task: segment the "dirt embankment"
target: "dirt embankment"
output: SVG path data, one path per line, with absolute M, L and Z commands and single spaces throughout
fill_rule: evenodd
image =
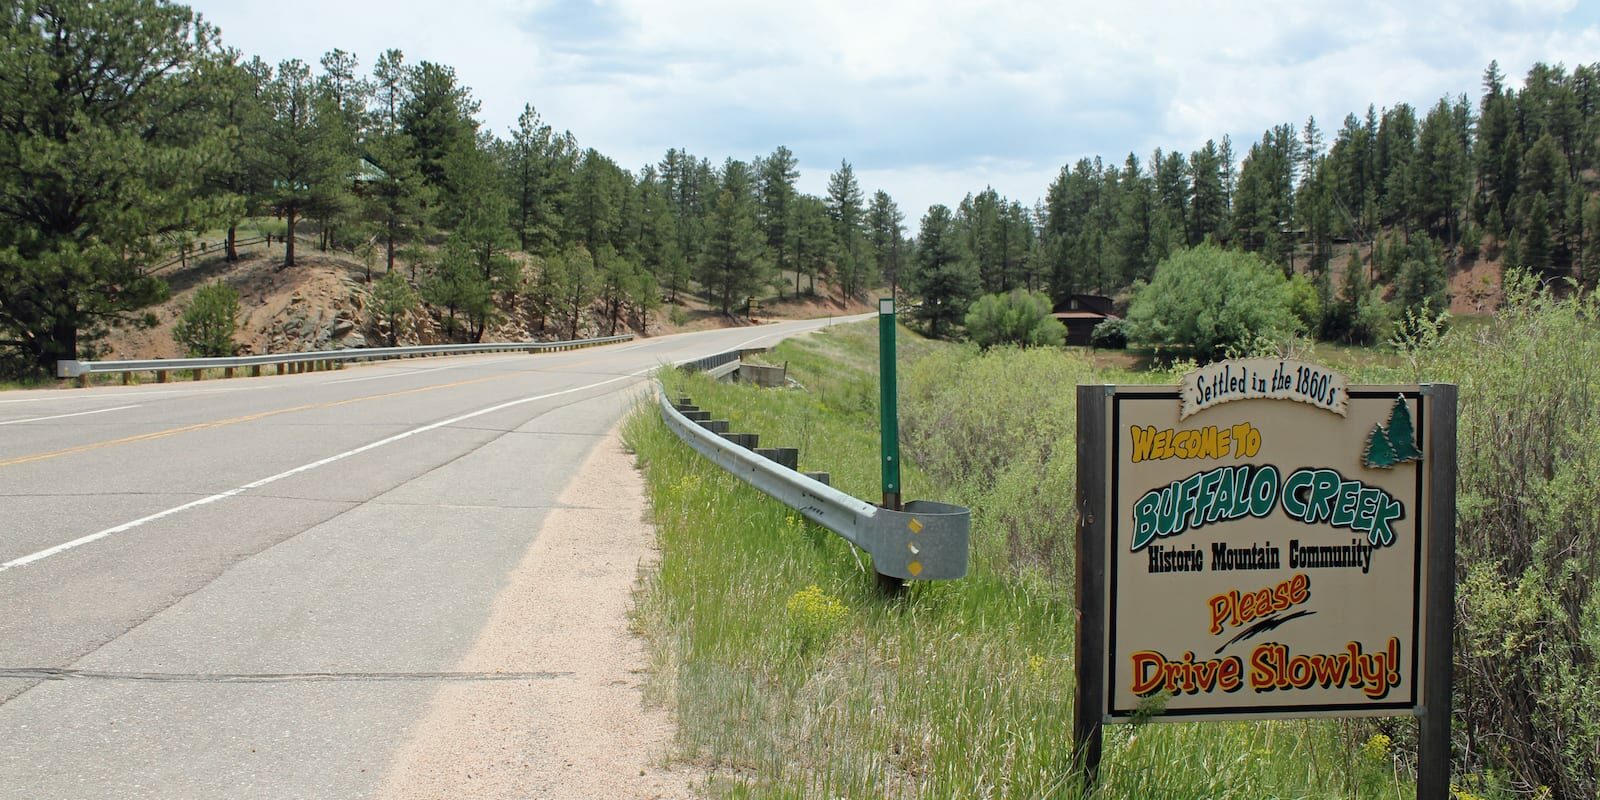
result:
M 185 355 L 173 338 L 174 326 L 201 286 L 219 280 L 238 291 L 242 311 L 235 340 L 241 354 L 277 353 L 390 345 L 390 327 L 373 312 L 367 268 L 353 257 L 304 248 L 294 267 L 283 268 L 281 252 L 250 254 L 231 264 L 218 257 L 196 262 L 164 274 L 172 291 L 167 301 L 149 310 L 157 322 L 153 328 L 117 327 L 101 342 L 97 357 L 105 359 L 177 358 Z M 767 299 L 751 309 L 751 317 L 744 317 L 742 308 L 727 316 L 693 295 L 684 295 L 651 314 L 643 332 L 650 335 L 753 324 L 778 319 L 810 318 L 861 313 L 872 308 L 861 301 L 820 294 Z M 526 308 L 512 307 L 485 333 L 484 341 L 525 341 L 570 338 L 569 322 L 541 324 Z M 444 317 L 438 310 L 419 309 L 400 318 L 393 342 L 399 345 L 435 344 L 461 340 L 447 335 Z M 612 328 L 598 304 L 588 311 L 578 329 L 579 337 L 607 335 Z M 632 329 L 625 321 L 616 328 L 619 333 Z

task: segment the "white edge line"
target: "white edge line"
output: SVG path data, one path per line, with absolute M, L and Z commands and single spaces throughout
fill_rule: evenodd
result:
M 141 526 L 191 509 L 214 503 L 304 472 L 308 471 L 436 429 L 515 406 L 598 387 L 643 376 L 652 368 L 581 386 L 506 402 L 418 427 L 383 439 L 281 472 L 223 492 L 199 499 L 140 518 L 0 564 L 0 572 L 30 564 L 58 554 Z
M 116 407 L 49 416 L 12 420 L 0 422 L 1 426 L 44 421 L 104 413 L 141 407 L 141 403 Z

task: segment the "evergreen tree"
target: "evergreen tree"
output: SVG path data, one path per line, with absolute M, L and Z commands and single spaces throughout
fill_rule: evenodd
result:
M 570 134 L 558 135 L 542 119 L 531 104 L 525 105 L 513 132 L 508 154 L 511 190 L 513 195 L 513 226 L 521 251 L 545 254 L 553 253 L 559 245 L 564 224 L 562 216 L 566 200 L 564 190 L 576 156 L 571 152 L 575 147 Z
M 795 292 L 798 297 L 801 290 L 800 283 L 802 275 L 809 278 L 810 291 L 814 294 L 816 282 L 819 277 L 826 279 L 836 251 L 835 229 L 828 215 L 826 205 L 822 199 L 809 195 L 800 195 L 797 199 L 795 238 Z
M 594 266 L 595 258 L 582 244 L 574 244 L 566 249 L 561 256 L 552 262 L 557 269 L 552 281 L 553 285 L 559 291 L 563 308 L 571 318 L 570 339 L 578 339 L 583 310 L 594 300 L 597 291 L 598 279 Z
M 1430 235 L 1453 246 L 1458 239 L 1461 212 L 1465 205 L 1470 174 L 1469 132 L 1462 130 L 1458 110 L 1464 114 L 1465 97 L 1459 106 L 1452 106 L 1444 97 L 1433 107 L 1422 124 L 1416 156 L 1414 196 L 1411 206 L 1416 212 L 1418 225 Z
M 837 248 L 835 260 L 838 267 L 840 289 L 846 297 L 857 297 L 875 277 L 868 275 L 868 264 L 863 260 L 862 241 L 863 195 L 850 163 L 842 161 L 840 168 L 830 176 L 826 201 L 828 213 L 834 227 L 834 240 Z
M 783 272 L 793 269 L 794 211 L 798 173 L 796 159 L 787 147 L 779 146 L 766 158 L 761 160 L 757 170 L 760 189 L 760 221 L 768 248 L 772 254 L 772 263 L 781 280 Z
M 1206 139 L 1205 146 L 1189 155 L 1189 165 L 1186 170 L 1180 170 L 1177 162 L 1165 167 L 1166 181 L 1175 189 L 1181 185 L 1183 171 L 1189 176 L 1189 207 L 1185 215 L 1181 197 L 1168 197 L 1168 190 L 1163 190 L 1162 196 L 1167 208 L 1178 217 L 1179 221 L 1186 221 L 1186 239 L 1191 247 L 1210 238 L 1223 242 L 1227 237 L 1227 193 L 1222 187 L 1222 156 L 1213 140 Z
M 470 90 L 458 84 L 453 68 L 432 62 L 424 61 L 405 72 L 405 96 L 398 113 L 399 126 L 407 135 L 419 170 L 425 183 L 437 191 L 448 191 L 446 160 L 450 155 L 476 145 L 478 102 L 472 98 Z
M 319 91 L 307 65 L 297 59 L 281 62 L 265 94 L 270 117 L 260 149 L 258 165 L 271 187 L 268 194 L 272 206 L 285 217 L 287 228 L 284 267 L 295 266 L 296 225 L 304 215 L 321 213 L 340 202 L 353 169 L 335 109 Z
M 768 264 L 765 257 L 764 242 L 758 226 L 748 167 L 730 158 L 724 166 L 722 184 L 715 202 L 708 241 L 701 268 L 701 282 L 707 289 L 712 300 L 725 315 L 768 284 Z
M 875 272 L 889 282 L 891 297 L 897 292 L 900 278 L 900 267 L 903 247 L 904 217 L 894 200 L 885 192 L 880 190 L 874 193 L 867 214 L 868 241 Z
M 209 188 L 225 200 L 225 259 L 230 262 L 238 261 L 237 227 L 247 214 L 251 204 L 265 192 L 261 174 L 245 154 L 260 141 L 266 123 L 263 98 L 270 69 L 259 57 L 245 63 L 237 51 L 226 50 L 218 58 L 201 63 L 201 84 L 211 87 L 212 112 L 226 142 L 226 156 L 209 176 Z
M 374 286 L 372 294 L 373 302 L 372 309 L 375 324 L 381 324 L 387 328 L 387 345 L 391 347 L 398 346 L 399 340 L 398 332 L 401 316 L 410 312 L 417 306 L 418 298 L 405 277 L 390 269 Z
M 1403 247 L 1405 255 L 1396 277 L 1396 300 L 1403 314 L 1431 318 L 1447 310 L 1449 305 L 1448 282 L 1444 263 L 1436 243 L 1424 235 L 1413 239 L 1411 245 Z
M 931 206 L 922 220 L 918 238 L 916 270 L 908 288 L 921 302 L 913 309 L 913 316 L 927 324 L 933 337 L 942 338 L 950 334 L 956 325 L 961 323 L 978 292 L 979 282 L 971 256 L 962 244 L 951 210 L 942 205 Z
M 1515 174 L 1506 174 L 1508 147 L 1514 135 L 1514 97 L 1504 90 L 1503 76 L 1496 61 L 1491 61 L 1484 74 L 1483 81 L 1484 94 L 1481 99 L 1474 159 L 1477 166 L 1477 201 L 1475 209 L 1478 218 L 1497 239 L 1503 239 L 1507 233 L 1500 225 L 1490 225 L 1491 219 L 1505 220 L 1515 191 Z
M 637 240 L 635 246 L 643 270 L 652 280 L 652 286 L 665 286 L 669 294 L 668 302 L 677 302 L 677 294 L 686 289 L 690 277 L 687 263 L 679 250 L 675 227 L 666 190 L 652 166 L 643 169 L 637 186 L 638 200 Z
M 0 347 L 14 349 L 21 369 L 46 372 L 60 359 L 78 358 L 81 341 L 93 341 L 112 321 L 134 319 L 136 310 L 163 297 L 163 283 L 142 273 L 156 255 L 159 236 L 225 221 L 224 202 L 203 190 L 207 176 L 228 161 L 225 132 L 214 120 L 194 111 L 205 106 L 208 87 L 195 79 L 201 65 L 216 57 L 214 31 L 187 8 L 153 0 L 126 0 L 43 2 L 19 0 L 0 19 Z
M 1548 273 L 1554 270 L 1554 248 L 1551 227 L 1549 223 L 1550 214 L 1549 205 L 1543 192 L 1537 192 L 1527 203 L 1519 229 L 1521 247 L 1518 252 L 1520 259 L 1519 265 Z
M 678 239 L 678 249 L 687 264 L 697 267 L 701 263 L 708 226 L 709 204 L 716 194 L 714 177 L 709 162 L 676 149 L 670 149 L 657 167 L 671 210 Z
M 492 300 L 489 287 L 481 278 L 474 262 L 475 255 L 467 244 L 459 239 L 450 239 L 439 252 L 422 286 L 422 298 L 431 304 L 446 310 L 444 328 L 447 336 L 454 337 L 462 327 L 457 315 L 465 315 L 469 321 L 488 315 Z
M 220 281 L 214 281 L 200 287 L 182 313 L 173 330 L 173 338 L 189 358 L 228 357 L 235 355 L 237 347 L 234 341 L 240 310 L 239 295 L 233 287 Z
M 435 191 L 424 183 L 414 142 L 402 128 L 400 114 L 408 99 L 408 72 L 402 51 L 391 49 L 382 54 L 375 65 L 370 85 L 372 89 L 371 128 L 363 144 L 364 155 L 376 169 L 364 189 L 365 215 L 377 236 L 384 243 L 386 271 L 393 271 L 398 248 L 417 236 L 425 222 L 426 211 L 433 201 Z
M 1521 236 L 1525 263 L 1541 270 L 1563 271 L 1570 262 L 1570 255 L 1560 234 L 1564 228 L 1568 183 L 1568 163 L 1554 137 L 1547 133 L 1538 138 L 1522 157 L 1516 200 L 1516 227 Z

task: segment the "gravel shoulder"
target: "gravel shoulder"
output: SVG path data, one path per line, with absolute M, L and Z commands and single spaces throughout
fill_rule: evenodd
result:
M 464 672 L 527 672 L 550 676 L 528 681 L 475 683 L 442 687 L 394 762 L 377 796 L 397 800 L 434 798 L 691 798 L 704 777 L 685 765 L 665 767 L 675 728 L 668 710 L 645 705 L 643 694 L 648 660 L 644 640 L 629 630 L 628 615 L 639 573 L 656 559 L 653 529 L 646 520 L 644 486 L 614 427 L 595 447 L 511 575 L 474 647 L 457 668 Z

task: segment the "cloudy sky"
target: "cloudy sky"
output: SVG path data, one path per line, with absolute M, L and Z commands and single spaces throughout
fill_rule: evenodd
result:
M 842 159 L 850 162 L 867 193 L 884 188 L 900 203 L 911 227 L 931 203 L 951 204 L 986 186 L 1031 205 L 1063 165 L 1096 154 L 1120 163 L 1130 150 L 1144 159 L 1157 147 L 1189 151 L 1229 133 L 1240 155 L 1268 126 L 1314 117 L 1330 133 L 1350 111 L 1405 102 L 1426 108 L 1444 94 L 1478 96 L 1482 70 L 1496 58 L 1515 86 L 1533 62 L 1576 64 L 1600 61 L 1600 0 L 1458 0 L 1446 3 L 1369 0 L 1273 2 L 966 2 L 962 0 L 814 0 L 798 3 L 730 0 L 197 0 L 190 5 L 222 29 L 224 44 L 271 61 L 297 57 L 312 63 L 333 47 L 356 53 L 367 70 L 384 48 L 449 65 L 482 103 L 481 122 L 503 137 L 528 102 L 553 126 L 635 170 L 676 146 L 717 163 L 728 157 L 750 159 L 786 144 L 800 160 L 802 190 L 819 194 Z

